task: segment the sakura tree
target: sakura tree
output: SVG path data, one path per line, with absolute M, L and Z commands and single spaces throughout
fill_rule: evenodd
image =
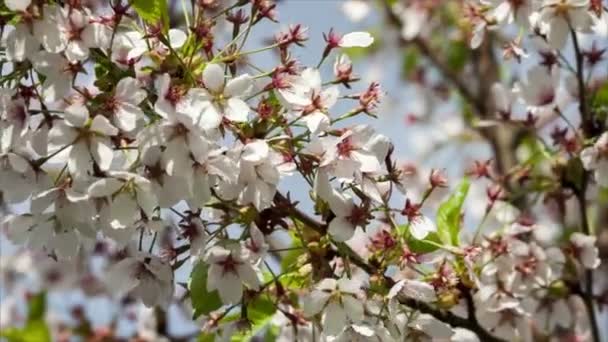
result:
M 0 190 L 2 245 L 12 245 L 12 253 L 2 253 L 0 336 L 7 341 L 585 341 L 608 340 L 608 318 L 603 308 L 608 302 L 608 274 L 602 261 L 608 254 L 608 2 L 599 0 L 352 0 L 336 2 L 358 29 L 344 33 L 323 22 L 323 36 L 312 36 L 296 17 L 278 18 L 294 2 L 261 0 L 107 0 L 5 0 L 0 9 Z M 402 155 L 418 148 L 401 136 L 393 141 L 375 124 L 400 107 L 387 105 L 406 85 L 417 91 L 402 104 L 408 114 L 389 119 L 392 126 L 418 126 L 418 143 L 426 151 L 409 160 Z M 401 79 L 388 88 L 364 75 L 374 59 L 380 60 L 385 73 L 400 74 Z M 398 70 L 387 70 L 388 60 L 404 61 Z M 433 158 L 440 160 L 438 169 L 424 167 Z M 312 61 L 299 57 L 303 50 L 316 57 Z M 177 325 L 187 325 L 186 332 L 175 333 Z M 270 39 L 254 40 L 256 33 Z M 463 146 L 446 154 L 445 148 Z

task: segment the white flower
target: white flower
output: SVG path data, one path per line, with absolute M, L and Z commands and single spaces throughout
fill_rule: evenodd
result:
M 360 206 L 355 205 L 352 197 L 338 192 L 334 190 L 333 193 L 327 200 L 331 209 L 335 216 L 329 223 L 328 232 L 334 240 L 339 242 L 346 241 L 352 238 L 355 232 L 356 226 L 365 227 L 371 215 L 366 207 L 362 205 Z
M 547 39 L 552 48 L 557 49 L 563 48 L 570 34 L 570 27 L 578 31 L 585 31 L 589 29 L 591 24 L 591 17 L 588 10 L 589 6 L 589 0 L 544 0 L 541 7 L 539 20 L 547 25 L 548 29 Z
M 527 82 L 521 83 L 518 86 L 518 90 L 521 95 L 529 106 L 536 107 L 545 107 L 552 106 L 555 102 L 557 94 L 556 95 L 556 90 L 559 80 L 559 70 L 555 69 L 549 72 L 546 68 L 538 64 L 528 71 L 527 78 Z
M 520 211 L 518 208 L 507 202 L 498 200 L 494 204 L 492 209 L 492 213 L 498 222 L 504 224 L 510 224 L 516 221 L 520 215 Z
M 45 102 L 52 102 L 60 99 L 68 93 L 72 86 L 72 81 L 79 70 L 76 64 L 71 64 L 62 54 L 50 53 L 46 51 L 40 51 L 37 55 L 33 56 L 34 68 L 40 73 L 46 76 L 46 77 L 42 85 L 42 97 Z
M 4 2 L 7 8 L 12 11 L 18 11 L 22 12 L 26 11 L 28 7 L 31 3 L 31 0 L 5 0 Z
M 339 46 L 344 48 L 355 47 L 368 47 L 374 42 L 374 38 L 367 32 L 350 32 L 352 33 L 345 34 L 340 40 L 338 44 Z
M 147 179 L 136 174 L 120 171 L 109 171 L 108 174 L 111 177 L 99 179 L 91 184 L 88 189 L 88 195 L 92 198 L 97 198 L 112 197 L 109 206 L 105 207 L 101 215 L 106 219 L 111 228 L 116 229 L 123 229 L 132 227 L 136 220 L 140 219 L 140 208 L 148 218 L 152 218 L 155 209 L 158 205 L 158 200 L 153 192 L 151 182 Z
M 109 101 L 108 106 L 113 115 L 113 121 L 118 128 L 126 132 L 130 132 L 135 129 L 137 120 L 143 117 L 143 112 L 139 105 L 147 96 L 145 90 L 141 89 L 140 83 L 136 79 L 129 77 L 125 77 L 119 81 L 113 95 Z
M 63 223 L 58 222 L 47 214 L 38 216 L 28 215 L 9 215 L 3 219 L 2 223 L 7 229 L 7 236 L 12 242 L 25 245 L 33 250 L 53 252 L 61 259 L 67 259 L 76 256 L 80 245 L 80 236 L 79 232 L 65 222 Z
M 320 74 L 317 69 L 307 68 L 298 76 L 294 77 L 291 81 L 289 88 L 279 89 L 278 92 L 282 99 L 293 111 L 295 115 L 300 116 L 302 121 L 306 124 L 311 133 L 315 134 L 327 130 L 330 125 L 329 110 L 337 101 L 339 94 L 339 88 L 336 86 L 332 86 L 326 89 L 322 89 L 322 83 Z
M 120 55 L 114 55 L 114 57 L 118 57 L 122 54 L 122 58 L 118 58 L 118 60 L 123 59 L 123 61 L 132 61 L 137 60 L 148 51 L 157 53 L 163 55 L 170 53 L 170 49 L 156 38 L 148 38 L 136 31 L 129 31 L 119 38 L 120 42 L 119 43 L 124 50 Z M 176 50 L 183 46 L 186 40 L 187 36 L 181 29 L 170 28 L 168 32 L 167 38 L 172 49 Z
M 409 6 L 404 6 L 399 2 L 393 7 L 393 11 L 400 17 L 402 24 L 401 37 L 406 40 L 411 40 L 419 35 L 428 21 L 429 14 L 428 11 L 414 3 Z
M 588 147 L 582 150 L 580 157 L 584 167 L 587 171 L 594 171 L 594 176 L 597 183 L 603 187 L 608 187 L 608 132 L 604 132 L 598 139 L 593 146 Z
M 354 22 L 358 22 L 365 18 L 371 10 L 371 6 L 365 1 L 359 0 L 348 0 L 343 3 L 341 8 L 344 13 L 350 20 Z
M 326 335 L 331 336 L 338 335 L 348 324 L 361 322 L 364 317 L 364 309 L 360 300 L 355 297 L 359 289 L 356 281 L 350 279 L 344 278 L 337 280 L 330 278 L 326 278 L 317 283 L 311 293 L 304 297 L 303 302 L 303 311 L 306 316 L 311 317 L 323 311 L 322 320 L 323 330 Z
M 570 237 L 570 241 L 573 247 L 575 256 L 585 268 L 592 269 L 596 269 L 600 264 L 599 253 L 598 249 L 596 245 L 596 237 L 594 236 L 586 235 L 578 232 L 574 232 Z
M 510 306 L 505 306 L 497 310 L 480 309 L 476 310 L 476 316 L 481 326 L 490 331 L 494 335 L 507 340 L 529 340 L 524 337 L 531 333 L 528 324 L 530 318 L 517 303 Z
M 154 255 L 138 251 L 131 256 L 126 257 L 120 261 L 110 266 L 107 272 L 104 280 L 110 290 L 120 296 L 129 294 L 141 299 L 144 304 L 148 307 L 159 306 L 166 309 L 170 305 L 174 291 L 173 272 L 170 265 L 164 262 L 158 257 Z
M 184 195 L 190 194 L 191 183 L 186 177 L 190 176 L 187 172 L 185 175 L 180 172 L 169 175 L 162 160 L 163 154 L 159 146 L 153 146 L 148 148 L 143 152 L 141 157 L 147 179 L 152 183 L 153 190 L 159 202 L 159 206 L 164 208 L 173 206 L 178 202 L 184 199 Z
M 219 127 L 223 118 L 237 122 L 247 122 L 248 114 L 250 110 L 247 104 L 242 98 L 249 93 L 253 85 L 252 77 L 247 74 L 241 75 L 226 82 L 223 68 L 217 64 L 208 64 L 203 71 L 203 80 L 205 87 L 203 91 L 203 96 L 205 103 L 201 120 L 202 127 L 207 130 Z
M 280 174 L 276 164 L 278 159 L 271 156 L 277 153 L 271 149 L 265 140 L 258 139 L 250 142 L 243 146 L 241 154 L 240 169 L 238 184 L 238 188 L 242 190 L 239 196 L 239 203 L 244 204 L 252 204 L 260 211 L 270 206 L 277 189 L 277 185 L 280 179 Z
M 255 270 L 250 261 L 244 258 L 241 248 L 235 247 L 228 249 L 218 246 L 213 246 L 207 255 L 206 260 L 209 264 L 207 283 L 207 291 L 217 290 L 223 303 L 226 304 L 232 304 L 237 303 L 241 300 L 243 292 L 243 284 L 247 285 L 250 289 L 256 290 L 260 287 L 260 282 Z
M 14 29 L 9 32 L 6 37 L 6 56 L 9 61 L 13 61 L 20 62 L 30 58 L 39 50 L 39 42 L 32 34 L 27 24 L 23 23 L 19 23 L 14 26 Z
M 320 164 L 321 167 L 330 167 L 331 172 L 341 180 L 346 181 L 352 181 L 356 178 L 360 178 L 360 173 L 379 173 L 382 169 L 382 163 L 387 153 L 390 144 L 388 140 L 385 136 L 378 134 L 368 125 L 357 125 L 343 133 L 339 138 L 329 138 L 321 140 L 325 152 L 322 157 Z
M 409 230 L 413 237 L 419 240 L 424 239 L 429 233 L 437 231 L 437 227 L 433 221 L 427 217 L 423 215 L 418 215 L 412 219 L 409 226 Z
M 118 129 L 112 125 L 107 118 L 101 115 L 97 115 L 91 119 L 87 107 L 77 103 L 69 106 L 65 109 L 64 120 L 60 121 L 55 121 L 53 127 L 49 133 L 49 138 L 54 146 L 58 149 L 69 147 L 68 168 L 71 174 L 77 177 L 83 177 L 89 175 L 93 168 L 93 160 L 102 171 L 106 171 L 110 168 L 113 158 L 113 148 L 110 137 L 118 134 Z
M 64 51 L 68 60 L 73 61 L 83 61 L 89 57 L 89 48 L 104 47 L 108 42 L 112 31 L 107 27 L 99 23 L 92 22 L 91 18 L 88 13 L 74 8 L 58 8 L 57 13 L 55 17 L 56 21 L 44 20 L 41 24 L 37 26 L 37 30 L 43 32 L 45 39 L 52 34 L 57 34 L 60 41 L 59 43 L 46 51 L 53 52 L 57 52 Z

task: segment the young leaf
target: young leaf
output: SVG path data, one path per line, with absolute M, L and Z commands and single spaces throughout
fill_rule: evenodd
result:
M 207 291 L 207 285 L 208 265 L 203 262 L 199 262 L 194 267 L 189 280 L 188 287 L 191 297 L 192 305 L 194 309 L 193 318 L 196 319 L 201 315 L 206 314 L 218 309 L 223 305 L 217 291 L 213 291 L 211 292 Z
M 465 178 L 457 187 L 455 192 L 445 201 L 440 206 L 437 215 L 437 223 L 438 229 L 437 233 L 439 238 L 443 243 L 455 246 L 459 245 L 460 220 L 462 207 L 470 186 L 469 180 Z
M 150 24 L 157 24 L 162 21 L 164 27 L 168 27 L 169 22 L 169 18 L 167 4 L 167 0 L 134 0 L 130 3 L 140 17 Z
M 410 251 L 416 253 L 421 254 L 430 253 L 436 251 L 442 244 L 437 233 L 431 231 L 423 240 L 419 240 L 415 238 L 408 234 L 407 241 L 407 245 Z

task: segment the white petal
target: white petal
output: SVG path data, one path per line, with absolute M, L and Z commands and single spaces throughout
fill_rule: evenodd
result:
M 96 115 L 93 119 L 90 128 L 91 131 L 99 133 L 108 136 L 113 136 L 118 134 L 118 129 L 112 125 L 108 119 L 104 116 L 100 115 Z
M 218 128 L 222 122 L 222 116 L 215 105 L 209 104 L 203 111 L 200 121 L 200 127 L 205 130 L 210 130 Z
M 170 29 L 168 33 L 169 37 L 169 40 L 172 48 L 176 49 L 182 47 L 186 41 L 187 37 L 187 36 L 182 30 L 176 29 Z
M 339 47 L 368 47 L 374 42 L 374 38 L 367 32 L 352 32 L 343 36 L 339 43 Z
M 249 111 L 249 107 L 243 100 L 236 98 L 231 98 L 227 100 L 227 105 L 225 111 L 225 116 L 228 120 L 239 122 L 243 122 L 247 121 Z
M 327 108 L 331 108 L 337 101 L 339 97 L 339 90 L 338 86 L 331 86 L 321 92 L 320 96 L 323 107 Z
M 343 305 L 346 313 L 349 319 L 354 323 L 358 323 L 362 321 L 364 317 L 364 309 L 361 301 L 351 296 L 346 295 L 342 297 Z
M 310 132 L 314 134 L 324 131 L 328 129 L 330 125 L 330 121 L 329 117 L 325 114 L 319 111 L 316 111 L 312 113 L 302 117 L 302 121 L 306 124 Z
M 92 197 L 104 197 L 109 196 L 113 194 L 121 188 L 124 184 L 123 182 L 117 179 L 113 178 L 103 178 L 96 181 L 90 185 L 87 191 L 88 195 Z
M 73 145 L 71 149 L 69 154 L 68 165 L 68 169 L 72 175 L 79 177 L 86 176 L 91 169 L 91 157 L 88 149 L 85 143 L 80 142 Z
M 344 217 L 335 217 L 329 224 L 328 232 L 336 241 L 341 242 L 349 240 L 354 234 L 355 228 L 352 223 L 351 223 Z
M 311 317 L 315 315 L 321 311 L 327 302 L 332 293 L 318 290 L 314 290 L 308 295 L 304 297 L 302 302 L 303 304 L 302 308 L 303 312 L 306 317 Z
M 339 334 L 347 325 L 347 319 L 346 314 L 343 308 L 338 304 L 332 301 L 326 308 L 324 314 L 322 318 L 322 322 L 324 329 L 325 334 L 332 336 Z
M 84 42 L 80 40 L 76 40 L 70 42 L 67 47 L 65 53 L 68 60 L 74 62 L 79 61 L 83 61 L 88 58 L 89 54 L 89 50 L 86 46 Z
M 550 30 L 548 34 L 548 40 L 551 47 L 558 50 L 562 49 L 566 42 L 568 38 L 569 34 L 569 25 L 566 20 L 560 17 L 554 17 L 551 24 Z
M 139 282 L 134 275 L 138 261 L 133 258 L 126 258 L 110 267 L 104 278 L 104 281 L 113 292 L 119 296 L 123 296 L 133 289 Z
M 115 99 L 121 102 L 128 102 L 136 105 L 142 102 L 146 97 L 146 93 L 141 87 L 140 82 L 136 79 L 132 77 L 125 77 L 120 80 L 116 86 L 115 95 L 114 94 Z
M 114 229 L 126 229 L 132 227 L 136 220 L 135 215 L 138 211 L 136 204 L 134 200 L 130 195 L 125 193 L 121 193 L 113 200 L 110 209 L 110 213 L 111 217 L 110 226 Z
M 251 289 L 256 290 L 260 287 L 260 282 L 256 273 L 252 266 L 249 264 L 243 264 L 238 267 L 238 273 L 243 283 L 247 284 Z
M 249 74 L 244 74 L 232 79 L 227 82 L 224 92 L 225 97 L 238 97 L 246 95 L 250 91 L 253 84 L 253 80 Z
M 413 219 L 410 225 L 410 232 L 414 238 L 419 239 L 417 240 L 423 239 L 427 236 L 429 232 L 438 230 L 435 225 L 427 216 L 421 215 Z
M 143 111 L 137 106 L 130 103 L 123 103 L 118 106 L 114 115 L 116 126 L 122 130 L 126 132 L 132 132 L 136 127 L 136 123 L 138 118 L 143 116 Z
M 224 78 L 224 70 L 220 65 L 216 64 L 208 64 L 205 68 L 203 72 L 203 81 L 206 88 L 213 92 L 218 93 L 222 93 L 223 91 L 225 81 Z
M 88 119 L 89 117 L 89 112 L 86 106 L 82 104 L 74 104 L 67 107 L 64 111 L 64 118 L 71 126 L 76 127 L 83 127 Z
M 5 0 L 4 2 L 8 9 L 12 11 L 25 11 L 30 4 L 32 0 Z
M 93 138 L 91 142 L 91 154 L 93 158 L 99 167 L 103 171 L 108 171 L 112 163 L 114 153 L 110 143 L 108 140 L 96 138 Z
M 270 152 L 270 149 L 268 145 L 265 140 L 259 139 L 245 145 L 241 157 L 243 160 L 254 163 L 258 163 L 267 158 Z
M 221 299 L 224 304 L 231 304 L 238 303 L 241 299 L 243 290 L 241 280 L 233 273 L 229 272 L 223 275 L 217 274 L 213 275 L 209 275 L 209 277 L 213 276 L 220 277 L 217 281 L 218 281 L 218 291 Z

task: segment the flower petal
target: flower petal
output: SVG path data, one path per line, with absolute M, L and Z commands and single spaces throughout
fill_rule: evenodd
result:
M 368 47 L 374 42 L 374 38 L 367 32 L 352 32 L 343 36 L 339 43 L 339 46 L 344 48 L 353 47 Z

